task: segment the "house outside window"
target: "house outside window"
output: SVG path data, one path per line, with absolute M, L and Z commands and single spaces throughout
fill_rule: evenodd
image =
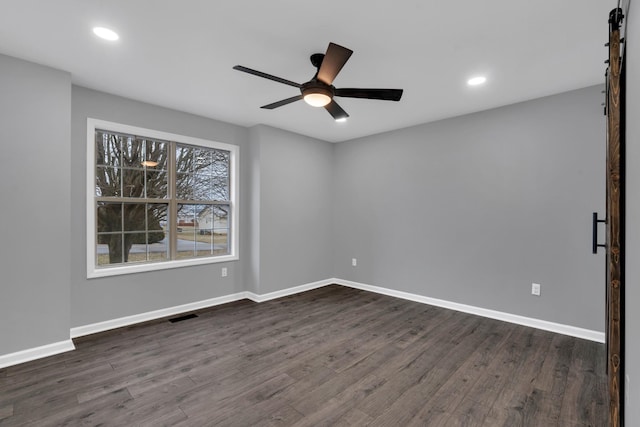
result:
M 226 261 L 237 259 L 237 204 L 236 199 L 238 146 L 91 119 L 88 119 L 87 192 L 87 277 L 97 277 Z

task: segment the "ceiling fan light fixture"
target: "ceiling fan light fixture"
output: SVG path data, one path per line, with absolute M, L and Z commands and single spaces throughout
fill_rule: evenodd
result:
M 141 165 L 147 167 L 155 167 L 158 165 L 158 161 L 146 160 L 142 162 L 141 161 Z
M 306 83 L 301 87 L 301 91 L 304 101 L 308 104 L 314 107 L 324 107 L 331 103 L 334 93 L 331 86 L 322 83 L 315 80 L 311 80 L 313 81 Z
M 314 92 L 310 93 L 307 93 L 303 96 L 306 103 L 314 107 L 323 107 L 329 104 L 332 98 L 328 95 L 324 93 L 318 92 Z

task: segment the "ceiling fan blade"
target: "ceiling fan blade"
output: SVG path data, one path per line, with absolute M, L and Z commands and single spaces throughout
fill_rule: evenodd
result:
M 266 105 L 265 105 L 260 108 L 267 109 L 274 109 L 291 103 L 299 100 L 303 99 L 303 95 L 298 95 L 293 97 L 289 98 Z
M 352 54 L 352 50 L 346 48 L 330 42 L 317 75 L 318 80 L 330 85 Z
M 275 76 L 255 70 L 243 66 L 237 65 L 233 67 L 233 69 L 251 74 L 257 76 L 281 83 L 295 87 L 300 88 L 301 84 Z
M 342 109 L 335 101 L 336 100 L 332 100 L 331 102 L 324 107 L 332 116 L 335 120 L 341 119 L 345 119 L 349 117 L 345 110 Z
M 379 100 L 398 101 L 402 98 L 403 90 L 401 89 L 370 89 L 348 88 L 344 88 L 340 89 L 335 89 L 335 96 L 358 98 L 374 99 Z

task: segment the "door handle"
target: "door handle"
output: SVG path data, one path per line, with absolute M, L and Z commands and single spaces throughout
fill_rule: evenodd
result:
M 598 244 L 598 223 L 606 223 L 606 219 L 598 219 L 598 215 L 597 212 L 593 212 L 592 221 L 592 253 L 597 254 L 598 247 L 606 248 L 606 244 Z

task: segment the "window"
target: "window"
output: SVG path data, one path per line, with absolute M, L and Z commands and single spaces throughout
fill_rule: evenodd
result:
M 88 172 L 87 223 L 87 277 L 97 277 L 233 260 L 237 258 L 237 211 L 236 192 L 238 152 L 237 146 L 96 120 L 88 119 L 87 135 L 88 143 L 87 168 Z

